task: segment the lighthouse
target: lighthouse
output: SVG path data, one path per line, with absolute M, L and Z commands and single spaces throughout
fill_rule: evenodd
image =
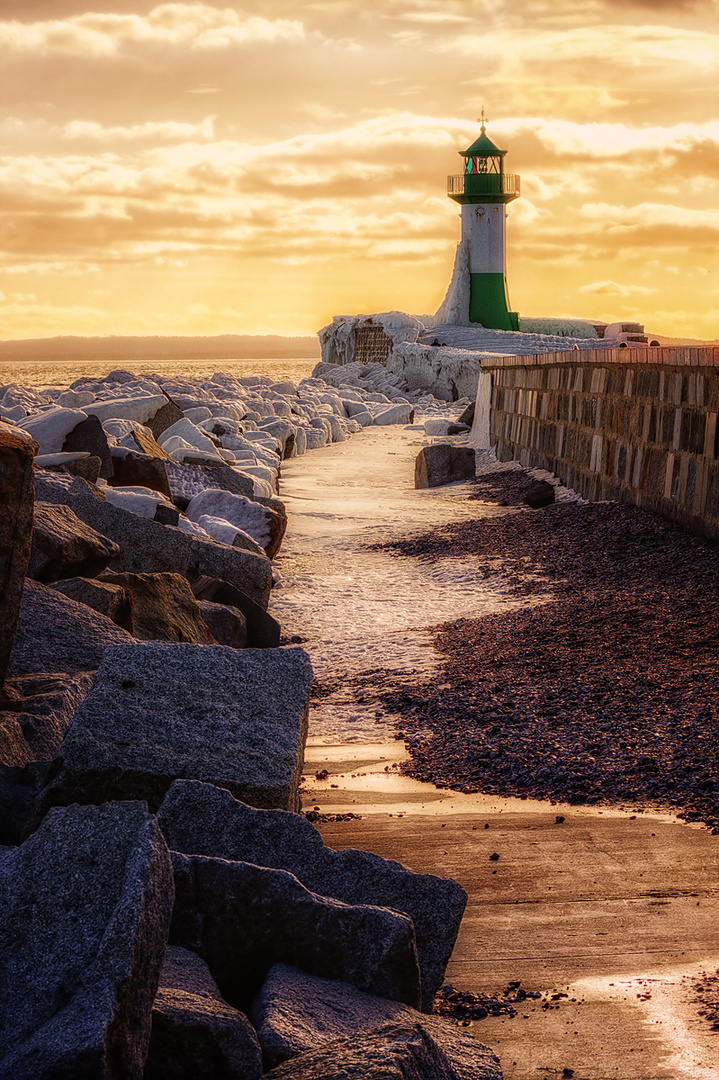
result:
M 504 161 L 507 151 L 499 149 L 486 134 L 486 125 L 483 109 L 480 136 L 461 155 L 464 160 L 463 174 L 448 176 L 448 197 L 461 205 L 461 238 L 468 252 L 470 282 L 469 321 L 491 329 L 518 330 L 519 314 L 510 310 L 506 273 L 506 205 L 520 195 L 520 178 L 504 173 Z

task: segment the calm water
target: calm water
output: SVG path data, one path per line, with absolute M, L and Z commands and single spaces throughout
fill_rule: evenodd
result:
M 125 361 L 114 363 L 107 361 L 58 361 L 42 362 L 36 361 L 0 362 L 0 384 L 16 383 L 37 389 L 50 387 L 65 388 L 80 377 L 95 378 L 102 377 L 112 370 L 120 368 L 139 375 L 155 373 L 167 375 L 211 377 L 215 372 L 224 372 L 233 375 L 268 375 L 276 381 L 288 379 L 295 381 L 310 375 L 319 357 L 306 358 L 219 360 L 151 360 Z

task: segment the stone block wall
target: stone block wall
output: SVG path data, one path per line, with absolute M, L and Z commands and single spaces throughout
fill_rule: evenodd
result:
M 492 374 L 490 437 L 501 461 L 517 459 L 526 467 L 545 467 L 591 501 L 610 499 L 631 502 L 653 510 L 707 536 L 719 538 L 719 448 L 716 429 L 719 412 L 719 348 L 654 348 L 589 350 L 522 356 L 500 356 L 482 359 L 482 370 Z

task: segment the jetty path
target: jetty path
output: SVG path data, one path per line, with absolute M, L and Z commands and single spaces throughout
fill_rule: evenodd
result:
M 367 547 L 416 529 L 499 511 L 466 500 L 467 484 L 419 492 L 413 488 L 413 461 L 423 442 L 421 430 L 375 429 L 283 464 L 282 492 L 291 520 L 277 564 L 283 579 L 270 604 L 288 637 L 299 637 L 312 658 L 320 692 L 311 713 L 302 805 L 330 817 L 351 812 L 359 817 L 318 823 L 325 842 L 336 848 L 359 847 L 399 861 L 415 870 L 454 877 L 468 890 L 469 902 L 445 981 L 460 989 L 501 999 L 511 984 L 542 995 L 515 1005 L 516 1016 L 501 1015 L 471 1022 L 471 1031 L 499 1055 L 506 1080 L 572 1077 L 580 1080 L 719 1080 L 719 1034 L 701 1013 L 719 1001 L 719 838 L 667 815 L 460 794 L 401 776 L 396 767 L 404 756 L 394 722 L 373 690 L 387 672 L 422 678 L 440 666 L 428 627 L 463 616 L 507 610 L 524 602 L 483 579 L 469 557 L 424 564 Z

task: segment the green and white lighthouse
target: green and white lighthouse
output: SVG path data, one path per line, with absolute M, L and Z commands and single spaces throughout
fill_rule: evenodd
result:
M 491 329 L 518 330 L 519 314 L 510 310 L 506 274 L 506 205 L 520 195 L 520 178 L 504 173 L 504 161 L 507 151 L 499 149 L 487 136 L 483 110 L 480 136 L 465 150 L 460 152 L 464 160 L 464 174 L 448 177 L 448 197 L 461 205 L 462 241 L 467 248 L 470 278 L 469 321 Z

